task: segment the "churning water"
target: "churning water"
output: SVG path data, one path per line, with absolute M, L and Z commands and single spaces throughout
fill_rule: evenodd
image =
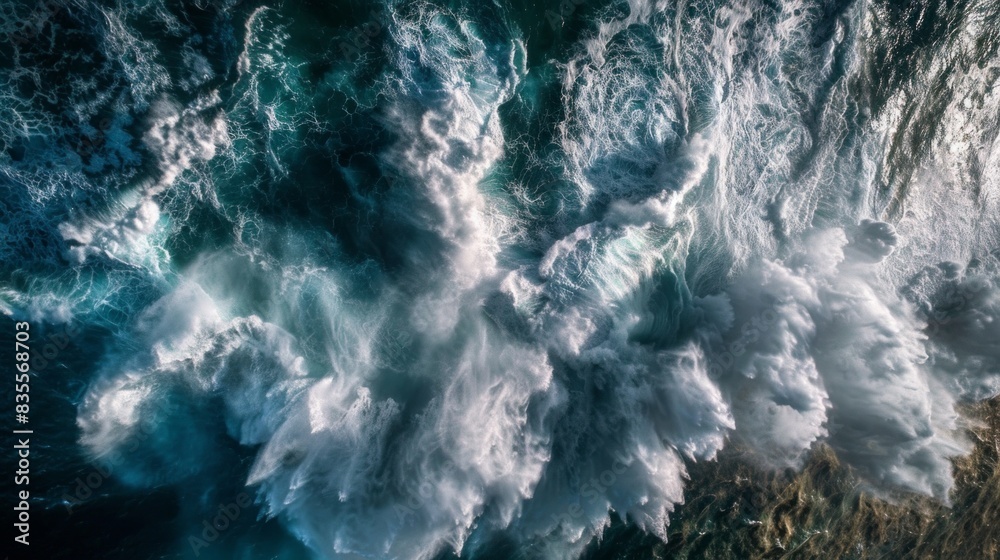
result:
M 1000 5 L 996 2 L 563 0 L 318 2 L 76 0 L 63 3 L 4 2 L 0 122 L 0 302 L 6 332 L 28 319 L 39 342 L 72 328 L 70 348 L 37 360 L 32 394 L 37 444 L 36 529 L 49 558 L 440 558 L 578 558 L 615 518 L 661 539 L 685 495 L 688 469 L 733 445 L 766 469 L 799 468 L 812 450 L 826 444 L 875 495 L 912 491 L 948 503 L 953 461 L 971 450 L 957 406 L 1000 394 Z M 204 527 L 243 491 L 254 500 L 216 540 Z

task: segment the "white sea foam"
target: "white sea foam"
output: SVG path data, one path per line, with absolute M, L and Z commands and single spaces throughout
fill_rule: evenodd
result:
M 103 254 L 148 267 L 157 272 L 168 258 L 150 237 L 155 232 L 161 216 L 157 197 L 175 184 L 179 175 L 199 161 L 211 160 L 219 146 L 226 145 L 229 141 L 224 117 L 212 108 L 220 102 L 216 93 L 192 107 L 182 108 L 168 98 L 161 98 L 152 105 L 148 119 L 148 128 L 143 140 L 147 148 L 156 158 L 157 176 L 132 188 L 123 195 L 116 205 L 100 217 L 86 216 L 60 224 L 60 233 L 69 243 L 68 256 L 79 263 L 91 255 Z
M 208 255 L 183 272 L 184 281 L 130 325 L 118 354 L 110 355 L 80 409 L 81 441 L 97 459 L 129 463 L 128 480 L 141 485 L 180 480 L 206 467 L 190 461 L 163 468 L 178 448 L 193 457 L 211 446 L 206 430 L 259 449 L 246 483 L 257 489 L 267 515 L 276 516 L 324 558 L 432 558 L 444 552 L 479 551 L 498 533 L 549 558 L 574 558 L 618 516 L 664 539 L 671 514 L 683 500 L 689 464 L 713 460 L 732 442 L 761 465 L 798 468 L 818 444 L 827 444 L 877 493 L 907 490 L 949 501 L 952 459 L 969 451 L 955 404 L 1000 393 L 1000 276 L 994 256 L 996 225 L 990 177 L 976 197 L 955 186 L 977 166 L 996 167 L 994 144 L 978 143 L 975 164 L 955 161 L 947 146 L 935 145 L 900 219 L 887 218 L 889 202 L 873 194 L 879 172 L 870 160 L 902 118 L 891 109 L 844 154 L 848 91 L 837 65 L 853 77 L 859 7 L 839 15 L 820 45 L 806 31 L 821 9 L 803 2 L 712 10 L 697 2 L 679 14 L 667 3 L 634 0 L 626 17 L 597 21 L 561 68 L 564 115 L 556 139 L 568 186 L 550 233 L 528 236 L 484 184 L 505 161 L 501 106 L 515 95 L 526 70 L 521 39 L 497 40 L 464 16 L 423 4 L 386 20 L 391 66 L 377 84 L 385 105 L 378 116 L 395 138 L 377 157 L 388 185 L 379 204 L 392 236 L 386 270 L 342 261 L 334 245 L 322 259 L 312 252 L 317 236 L 283 232 L 249 210 L 240 214 L 240 255 Z M 82 257 L 97 249 L 118 256 L 154 234 L 160 217 L 156 199 L 198 162 L 211 158 L 228 137 L 228 121 L 208 106 L 189 111 L 162 100 L 154 106 L 145 141 L 161 177 L 134 191 L 112 218 L 64 225 Z M 988 132 L 975 127 L 986 115 L 964 116 L 958 100 L 946 110 L 945 134 L 956 143 Z M 266 10 L 251 15 L 239 79 L 256 80 L 254 41 L 264 38 Z M 270 108 L 255 105 L 272 131 L 296 128 Z M 129 450 L 144 417 L 154 418 L 153 436 Z M 995 95 L 975 90 L 969 102 L 987 114 Z M 224 426 L 201 426 L 210 408 L 222 415 Z M 805 67 L 792 84 L 786 65 Z M 175 401 L 180 411 L 156 406 Z

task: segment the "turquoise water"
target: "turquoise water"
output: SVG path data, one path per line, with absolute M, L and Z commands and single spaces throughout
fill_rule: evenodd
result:
M 38 453 L 32 487 L 35 558 L 557 558 L 613 556 L 615 543 L 598 539 L 611 524 L 646 544 L 662 538 L 688 487 L 687 469 L 735 444 L 768 469 L 798 468 L 816 445 L 827 443 L 873 492 L 914 492 L 946 502 L 953 484 L 950 461 L 970 451 L 955 406 L 1000 394 L 1000 143 L 1000 4 L 986 0 L 962 3 L 629 1 L 499 2 L 3 2 L 0 93 L 0 306 L 4 334 L 29 320 L 36 345 L 31 397 Z

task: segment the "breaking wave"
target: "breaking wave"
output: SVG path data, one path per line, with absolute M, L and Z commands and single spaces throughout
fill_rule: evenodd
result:
M 508 5 L 450 6 L 423 0 L 349 9 L 331 32 L 330 13 L 222 2 L 120 4 L 76 2 L 45 16 L 37 36 L 8 46 L 2 114 L 2 300 L 5 314 L 56 324 L 75 321 L 109 333 L 78 406 L 79 442 L 93 461 L 118 465 L 121 479 L 139 488 L 241 476 L 261 507 L 322 558 L 434 558 L 449 551 L 478 558 L 504 543 L 524 557 L 575 558 L 618 517 L 665 540 L 672 511 L 684 500 L 688 467 L 732 447 L 766 468 L 799 468 L 812 450 L 825 443 L 879 496 L 906 490 L 949 502 L 953 459 L 970 452 L 957 404 L 1000 395 L 1000 172 L 997 4 L 976 1 L 939 18 L 917 42 L 902 36 L 909 17 L 892 3 L 786 1 L 778 3 L 632 0 L 547 13 L 526 25 Z M 39 61 L 84 47 L 95 53 L 64 82 Z M 253 458 L 250 466 L 205 460 L 222 440 L 237 442 Z M 906 76 L 887 70 L 885 52 L 900 52 Z M 54 86 L 27 97 L 20 85 Z

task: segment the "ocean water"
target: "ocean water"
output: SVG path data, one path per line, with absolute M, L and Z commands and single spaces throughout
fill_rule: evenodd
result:
M 691 470 L 731 450 L 757 469 L 795 472 L 826 448 L 876 500 L 915 495 L 951 505 L 955 462 L 974 450 L 962 408 L 1000 395 L 1000 2 L 580 0 L 413 1 L 55 0 L 41 3 L 4 0 L 0 9 L 0 328 L 13 346 L 16 322 L 31 324 L 32 545 L 7 547 L 24 558 L 370 559 L 651 557 L 692 488 Z M 617 552 L 608 530 L 636 535 L 640 546 Z

